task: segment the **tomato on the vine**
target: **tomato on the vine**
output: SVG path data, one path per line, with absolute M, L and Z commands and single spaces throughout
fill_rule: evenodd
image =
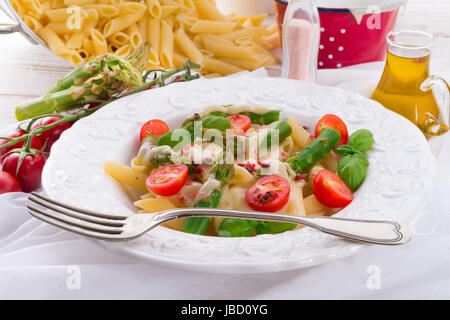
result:
M 255 185 L 249 188 L 246 193 L 246 200 L 248 204 L 253 210 L 267 212 L 275 212 L 280 210 L 288 203 L 290 192 L 290 185 L 287 180 L 279 176 L 265 176 L 257 181 Z
M 45 131 L 38 136 L 43 146 L 46 142 L 45 152 L 49 152 L 52 146 L 59 138 L 63 132 L 71 127 L 70 122 L 66 122 L 58 125 L 51 129 Z M 34 122 L 31 128 L 31 132 L 39 128 L 39 127 L 48 125 L 56 122 L 62 119 L 59 117 L 45 117 Z
M 344 207 L 351 203 L 353 199 L 353 193 L 345 183 L 336 175 L 332 172 L 326 169 L 323 169 L 318 173 L 314 179 L 313 184 L 313 192 L 317 200 L 322 204 L 328 207 L 335 208 L 339 208 Z
M 4 158 L 3 156 L 11 151 L 15 149 L 22 148 L 26 141 L 26 139 L 24 140 L 19 142 L 6 148 L 2 149 L 0 149 L 0 164 L 3 162 Z M 35 136 L 34 136 L 31 141 L 31 148 L 34 149 L 40 150 L 43 146 L 39 138 Z M 7 136 L 7 137 L 12 138 L 17 138 L 22 136 L 26 134 L 26 132 L 24 131 L 17 131 L 13 133 Z M 0 147 L 8 143 L 9 141 L 10 140 L 4 139 L 0 139 Z
M 5 157 L 2 165 L 2 170 L 9 173 L 14 176 L 15 176 L 21 187 L 24 192 L 29 192 L 33 191 L 39 187 L 41 183 L 41 176 L 45 163 L 45 159 L 42 154 L 31 154 L 25 155 L 18 171 L 17 170 L 21 153 L 17 152 L 13 152 Z
M 324 128 L 330 128 L 334 129 L 340 134 L 341 138 L 337 145 L 336 144 L 335 148 L 339 146 L 347 144 L 349 136 L 348 135 L 348 131 L 346 125 L 343 120 L 338 117 L 338 116 L 331 114 L 325 114 L 319 121 L 316 126 L 315 131 L 315 137 L 318 137 Z
M 15 177 L 11 174 L 7 172 L 3 171 L 4 172 L 0 172 L 0 194 L 2 194 L 12 192 L 18 192 L 22 191 L 19 183 Z
M 155 170 L 147 179 L 146 184 L 149 189 L 158 195 L 163 196 L 171 196 L 179 192 L 186 182 L 188 175 L 189 168 L 184 164 L 174 164 L 165 166 Z

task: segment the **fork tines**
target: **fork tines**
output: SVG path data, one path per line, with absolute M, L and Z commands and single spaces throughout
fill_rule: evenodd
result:
M 28 198 L 34 205 L 27 205 L 30 214 L 39 219 L 53 225 L 66 230 L 86 236 L 94 237 L 105 240 L 121 240 L 120 234 L 123 232 L 123 227 L 125 223 L 126 216 L 118 216 L 98 213 L 70 206 L 48 198 L 40 194 L 33 192 Z

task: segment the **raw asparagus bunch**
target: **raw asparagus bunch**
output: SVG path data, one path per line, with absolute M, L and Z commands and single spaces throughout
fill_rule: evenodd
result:
M 46 114 L 71 110 L 96 100 L 109 99 L 113 96 L 122 92 L 128 88 L 136 88 L 143 84 L 143 79 L 142 74 L 147 62 L 150 52 L 150 44 L 146 41 L 126 60 L 112 54 L 105 54 L 78 67 L 58 82 L 45 96 L 35 99 L 17 107 L 16 110 L 16 119 L 20 121 Z
M 142 84 L 130 91 L 124 91 L 122 94 L 111 97 L 107 100 L 92 99 L 89 103 L 98 103 L 97 107 L 87 108 L 82 108 L 84 103 L 80 106 L 80 108 L 71 114 L 63 115 L 56 113 L 52 113 L 44 114 L 34 117 L 28 123 L 19 125 L 19 129 L 27 134 L 14 138 L 0 137 L 1 138 L 9 141 L 1 146 L 0 149 L 4 149 L 21 142 L 27 140 L 30 135 L 38 136 L 44 132 L 52 129 L 57 126 L 68 122 L 72 123 L 80 119 L 90 115 L 112 101 L 116 100 L 119 98 L 143 91 L 155 86 L 163 86 L 167 84 L 166 81 L 176 75 L 177 79 L 181 81 L 190 81 L 198 78 L 199 74 L 192 74 L 192 69 L 198 69 L 200 66 L 187 60 L 185 65 L 172 70 L 163 71 L 157 70 L 159 71 L 150 70 L 146 72 L 143 78 L 145 80 L 149 75 L 154 74 L 153 80 Z M 61 119 L 53 123 L 44 126 L 40 126 L 31 132 L 31 127 L 33 123 L 42 118 L 50 116 L 59 116 Z M 72 80 L 68 81 L 69 74 L 57 86 L 63 87 L 68 85 Z

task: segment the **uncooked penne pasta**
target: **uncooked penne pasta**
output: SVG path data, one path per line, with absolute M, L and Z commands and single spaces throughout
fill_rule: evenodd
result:
M 194 3 L 196 7 L 199 12 L 199 16 L 208 20 L 223 21 L 227 21 L 227 19 L 216 7 L 206 0 L 194 0 Z
M 173 32 L 171 27 L 165 20 L 161 20 L 161 35 L 160 48 L 160 52 L 159 56 L 161 65 L 165 68 L 171 68 L 173 64 L 173 55 L 174 41 L 174 37 Z
M 221 41 L 218 41 L 210 37 L 204 37 L 203 41 L 205 48 L 213 53 L 215 57 L 224 58 L 238 59 L 242 59 L 255 60 L 255 53 L 248 48 L 227 44 Z
M 108 52 L 107 48 L 108 48 L 106 40 L 102 33 L 95 29 L 92 29 L 90 33 L 96 55 L 100 55 L 104 54 Z
M 240 72 L 245 70 L 243 69 L 216 59 L 208 58 L 203 58 L 202 70 L 213 73 L 219 73 L 224 75 L 228 75 Z
M 117 17 L 112 19 L 107 22 L 103 28 L 103 34 L 106 38 L 117 32 L 125 30 L 125 29 L 134 24 L 143 17 L 144 11 L 141 11 L 143 12 L 133 14 L 129 14 L 122 16 Z
M 159 0 L 146 0 L 147 8 L 148 11 L 151 17 L 155 19 L 160 19 L 162 14 L 162 9 Z
M 131 47 L 133 48 L 133 50 L 137 48 L 143 41 L 137 25 L 135 23 L 127 28 L 126 33 L 128 34 Z
M 186 34 L 183 29 L 179 29 L 175 32 L 174 37 L 176 42 L 179 47 L 188 58 L 192 61 L 199 64 L 201 63 L 203 59 L 203 55 L 200 51 L 190 39 Z
M 217 34 L 221 34 L 230 32 L 235 28 L 236 24 L 237 23 L 231 22 L 215 21 L 201 20 L 197 20 L 192 26 L 189 30 L 193 33 L 200 33 Z

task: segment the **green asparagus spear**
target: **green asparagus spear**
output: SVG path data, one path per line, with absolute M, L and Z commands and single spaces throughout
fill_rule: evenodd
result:
M 293 169 L 296 173 L 303 173 L 307 171 L 313 164 L 322 159 L 326 157 L 331 150 L 337 145 L 341 137 L 339 133 L 335 130 L 331 128 L 325 128 L 319 136 L 309 145 L 305 147 L 305 149 L 300 152 L 294 154 L 285 161 L 290 164 Z
M 55 87 L 51 89 L 47 95 L 16 107 L 16 119 L 20 121 L 41 115 L 70 110 L 88 103 L 93 100 L 110 98 L 114 95 L 122 92 L 128 88 L 136 88 L 143 84 L 142 71 L 145 66 L 146 60 L 150 52 L 149 42 L 145 42 L 130 58 L 130 60 L 124 60 L 112 54 L 101 55 L 87 64 L 78 68 L 57 83 Z
M 202 199 L 196 203 L 195 207 L 208 208 L 215 208 L 219 205 L 222 194 L 222 191 L 225 186 L 229 184 L 234 174 L 234 166 L 229 164 L 220 164 L 216 163 L 213 168 L 211 175 L 215 177 L 215 179 L 221 181 L 221 185 L 219 189 L 214 190 L 209 197 Z M 189 233 L 196 234 L 204 234 L 209 224 L 211 219 L 208 217 L 195 217 L 191 218 L 188 218 L 182 227 L 182 231 Z
M 262 142 L 260 144 L 260 148 L 269 148 L 277 141 L 272 141 L 275 136 L 273 132 L 274 130 L 278 130 L 278 143 L 281 143 L 288 137 L 292 134 L 292 129 L 290 125 L 287 123 L 282 121 L 280 122 L 275 122 L 270 125 L 270 126 L 272 130 L 269 130 L 267 136 L 263 138 Z

